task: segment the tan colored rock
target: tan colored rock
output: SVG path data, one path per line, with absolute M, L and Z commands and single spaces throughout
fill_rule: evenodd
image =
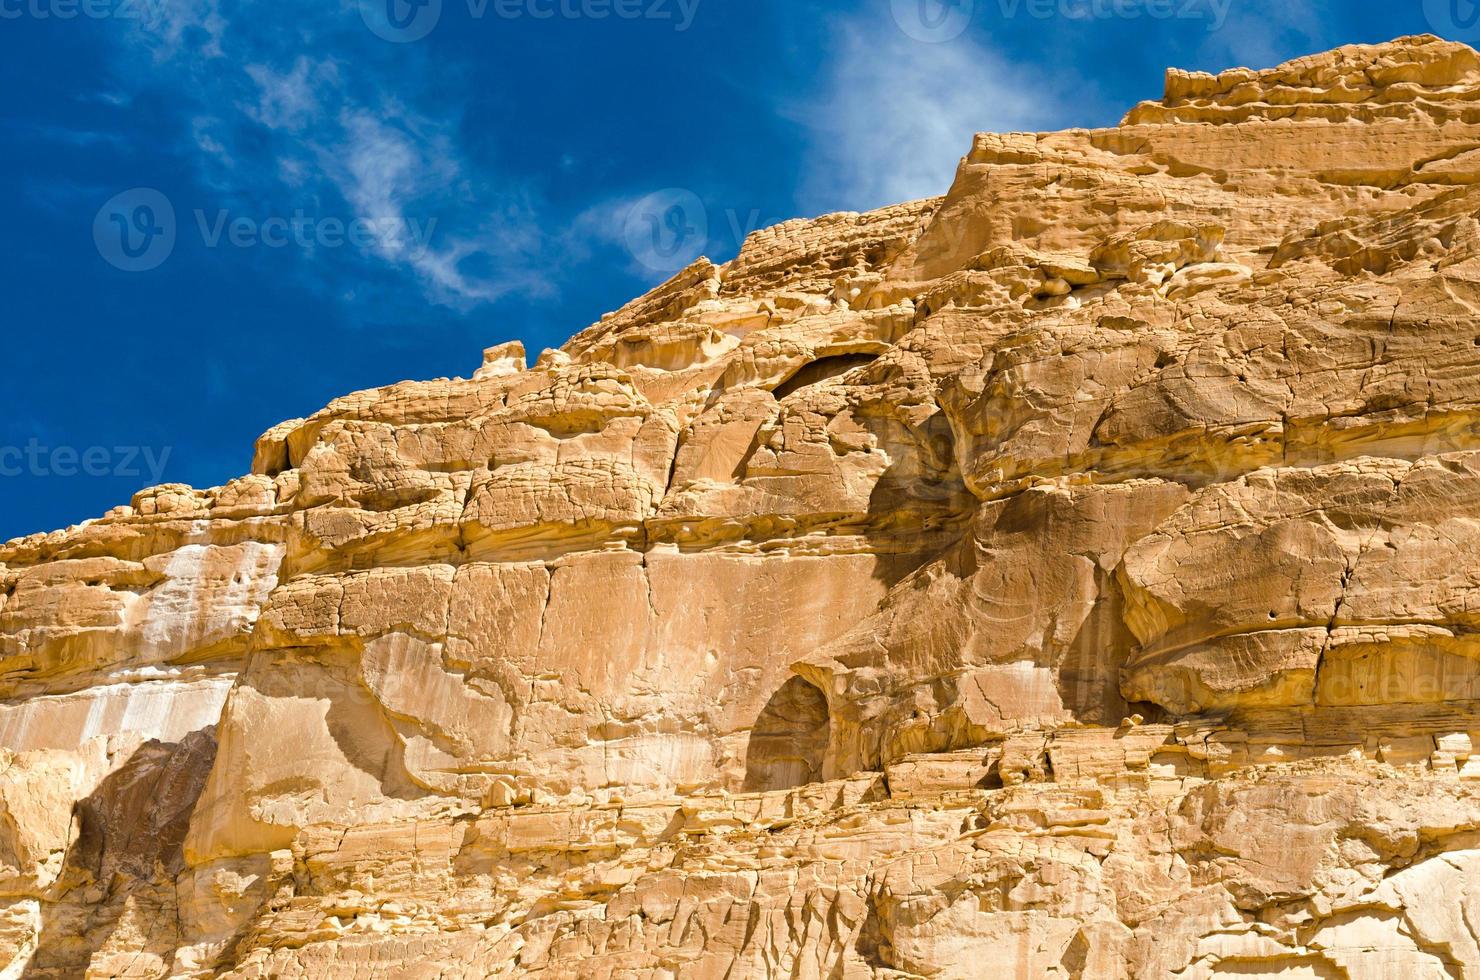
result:
M 473 378 L 404 383 L 345 396 L 258 439 L 250 474 L 218 488 L 152 487 L 98 520 L 0 545 L 0 976 L 259 977 L 1303 977 L 1480 977 L 1480 612 L 1480 54 L 1422 36 L 1319 54 L 1265 71 L 1169 72 L 1164 99 L 1136 106 L 1116 129 L 977 136 L 943 197 L 758 230 L 729 264 L 702 260 L 530 363 L 518 341 L 490 346 Z

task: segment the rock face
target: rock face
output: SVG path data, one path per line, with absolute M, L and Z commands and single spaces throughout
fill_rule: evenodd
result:
M 159 486 L 99 520 L 0 547 L 0 959 L 6 977 L 977 977 L 1480 977 L 1480 350 L 1480 55 L 1422 36 L 1215 76 L 1169 72 L 1165 100 L 1137 106 L 1115 130 L 978 136 L 945 197 L 766 229 L 724 267 L 702 261 L 528 365 L 520 344 L 491 348 L 474 379 L 408 383 L 349 396 L 261 437 L 251 474 L 214 490 Z

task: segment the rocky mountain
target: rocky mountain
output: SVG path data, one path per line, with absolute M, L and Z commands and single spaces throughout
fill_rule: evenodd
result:
M 100 519 L 0 546 L 0 960 L 6 977 L 1062 977 L 1480 977 L 1480 69 L 1475 50 L 1428 36 L 1339 49 L 1263 71 L 1169 72 L 1164 99 L 1136 106 L 1116 129 L 977 136 L 944 197 L 757 231 L 728 265 L 702 260 L 528 365 L 517 342 L 490 349 L 474 378 L 405 383 L 347 396 L 261 437 L 250 474 L 216 489 L 157 486 Z

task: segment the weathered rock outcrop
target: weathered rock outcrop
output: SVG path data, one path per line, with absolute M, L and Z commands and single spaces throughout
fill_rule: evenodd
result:
M 0 548 L 0 974 L 66 977 L 967 977 L 989 972 L 1031 977 L 1480 977 L 1480 336 L 1480 54 L 1423 36 L 1341 49 L 1260 72 L 1169 73 L 1165 100 L 1136 107 L 1117 129 L 978 136 L 945 197 L 761 230 L 723 267 L 703 260 L 533 362 L 517 342 L 491 348 L 473 379 L 410 382 L 348 396 L 261 437 L 250 474 L 217 489 L 158 486 L 98 520 Z

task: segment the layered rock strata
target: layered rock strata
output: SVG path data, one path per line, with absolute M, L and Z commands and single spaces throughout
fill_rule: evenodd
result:
M 1260 72 L 1168 73 L 1165 99 L 1137 106 L 1116 129 L 978 136 L 944 197 L 757 231 L 725 266 L 702 260 L 529 365 L 518 343 L 491 348 L 474 378 L 405 383 L 347 396 L 260 438 L 250 474 L 213 490 L 157 486 L 100 519 L 0 546 L 0 974 L 45 977 L 973 977 L 1480 977 L 1480 175 L 1480 54 L 1421 36 L 1336 50 Z

